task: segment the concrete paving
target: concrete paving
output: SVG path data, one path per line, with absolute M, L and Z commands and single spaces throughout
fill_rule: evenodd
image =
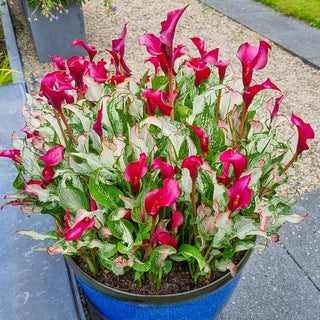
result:
M 252 0 L 201 0 L 201 2 L 208 5 L 217 11 L 226 15 L 232 19 L 264 36 L 291 53 L 301 58 L 306 62 L 315 67 L 320 68 L 320 30 L 310 26 L 305 23 L 293 18 L 288 17 L 277 13 L 268 7 Z

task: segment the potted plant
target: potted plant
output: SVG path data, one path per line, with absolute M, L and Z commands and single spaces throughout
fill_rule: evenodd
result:
M 168 13 L 167 20 L 161 23 L 160 37 L 147 33 L 139 40 L 151 56 L 145 61 L 153 65 L 154 72 L 147 71 L 141 78 L 134 78 L 124 59 L 124 45 L 127 28 L 126 24 L 120 37 L 112 41 L 111 58 L 108 66 L 105 60 L 93 61 L 97 50 L 80 40 L 72 42 L 88 51 L 89 58 L 74 56 L 66 62 L 61 58 L 52 57 L 56 70 L 43 78 L 39 95 L 29 100 L 29 108 L 23 108 L 25 138 L 21 140 L 15 132 L 12 136 L 12 150 L 3 150 L 0 156 L 11 158 L 15 163 L 18 175 L 13 184 L 19 192 L 6 197 L 11 205 L 18 205 L 27 214 L 49 214 L 55 219 L 56 228 L 43 234 L 28 230 L 16 231 L 38 240 L 52 240 L 45 250 L 51 255 L 62 254 L 66 256 L 89 300 L 107 319 L 150 319 L 155 316 L 161 319 L 189 319 L 192 313 L 196 319 L 213 319 L 226 303 L 238 281 L 242 269 L 252 249 L 265 249 L 271 240 L 278 241 L 278 232 L 284 222 L 299 223 L 304 217 L 290 213 L 294 199 L 276 194 L 276 188 L 287 181 L 286 171 L 308 146 L 306 140 L 315 138 L 311 126 L 293 114 L 290 120 L 279 113 L 279 107 L 286 94 L 267 100 L 263 94 L 267 88 L 277 93 L 281 91 L 269 78 L 261 84 L 254 83 L 253 72 L 265 68 L 271 46 L 262 40 L 257 48 L 246 43 L 240 46 L 237 55 L 242 65 L 242 77 L 230 77 L 229 68 L 230 60 L 222 61 L 218 58 L 219 49 L 208 51 L 203 40 L 196 38 L 190 39 L 199 52 L 197 57 L 190 56 L 185 45 L 173 45 L 174 34 L 178 21 L 187 7 Z M 289 137 L 282 138 L 278 133 L 280 127 L 288 129 Z M 152 307 L 146 308 L 148 302 Z
M 50 62 L 50 56 L 57 56 L 65 58 L 69 58 L 75 55 L 80 55 L 84 53 L 81 47 L 70 47 L 69 44 L 75 39 L 80 39 L 86 42 L 86 34 L 84 22 L 82 4 L 85 4 L 85 0 L 26 0 L 21 0 L 22 8 L 28 24 L 35 46 L 38 58 L 41 63 Z M 110 9 L 111 5 L 109 0 L 105 0 L 105 5 Z

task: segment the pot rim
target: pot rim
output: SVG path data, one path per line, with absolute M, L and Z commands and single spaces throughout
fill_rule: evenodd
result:
M 237 265 L 237 273 L 235 277 L 232 277 L 230 272 L 229 272 L 220 278 L 205 286 L 181 293 L 177 293 L 161 295 L 146 295 L 133 293 L 119 290 L 108 286 L 99 282 L 86 273 L 70 258 L 65 259 L 67 263 L 79 278 L 89 286 L 93 288 L 99 292 L 120 300 L 123 300 L 127 302 L 132 302 L 146 304 L 168 304 L 182 302 L 198 298 L 221 288 L 240 274 L 251 254 L 252 250 L 248 250 Z

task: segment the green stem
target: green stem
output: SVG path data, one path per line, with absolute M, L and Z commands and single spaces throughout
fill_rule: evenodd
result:
M 97 267 L 89 257 L 86 253 L 83 252 L 83 257 L 85 260 L 91 272 L 96 275 L 98 272 Z
M 156 289 L 159 290 L 161 285 L 161 282 L 163 273 L 163 269 L 164 268 L 160 267 L 157 281 L 156 285 Z

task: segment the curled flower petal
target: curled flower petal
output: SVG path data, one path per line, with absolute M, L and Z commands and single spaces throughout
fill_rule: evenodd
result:
M 171 177 L 175 174 L 173 167 L 169 164 L 165 162 L 163 162 L 161 158 L 156 158 L 152 163 L 152 167 L 151 171 L 158 169 L 160 169 L 162 176 L 163 180 L 164 179 Z
M 314 139 L 314 133 L 313 129 L 310 124 L 305 123 L 303 120 L 292 113 L 291 120 L 292 123 L 295 124 L 298 130 L 298 139 L 297 149 L 296 151 L 299 155 L 302 151 L 310 149 L 306 142 L 307 139 Z
M 4 157 L 12 159 L 14 162 L 19 163 L 21 162 L 21 154 L 20 150 L 16 149 L 11 149 L 13 150 L 4 150 L 0 153 L 0 157 Z
M 203 164 L 203 160 L 198 156 L 192 155 L 183 160 L 181 168 L 185 168 L 189 170 L 191 179 L 194 181 L 197 179 L 198 175 L 198 168 Z
M 236 180 L 240 178 L 241 174 L 246 170 L 247 166 L 247 160 L 246 156 L 240 153 L 238 153 L 238 148 L 234 148 L 236 149 L 230 149 L 225 151 L 220 155 L 219 160 L 223 162 L 227 162 L 232 164 L 233 165 L 235 178 Z
M 186 5 L 184 8 L 177 10 L 172 11 L 167 14 L 167 20 L 163 21 L 161 24 L 162 28 L 160 32 L 160 36 L 159 38 L 161 42 L 167 46 L 172 48 L 173 44 L 173 40 L 176 27 L 177 24 L 180 18 L 186 9 L 187 7 Z
M 98 111 L 97 118 L 96 122 L 93 125 L 93 130 L 98 134 L 101 139 L 103 138 L 102 122 L 103 103 L 102 102 L 101 107 Z
M 226 192 L 229 197 L 229 201 L 227 206 L 230 211 L 233 212 L 244 208 L 248 206 L 251 200 L 252 196 L 252 190 L 248 188 L 248 186 L 251 180 L 251 175 L 247 175 L 242 177 L 238 180 L 234 182 L 233 186 Z
M 280 91 L 280 89 L 268 79 L 266 81 L 259 85 L 256 85 L 249 87 L 246 88 L 243 94 L 243 98 L 245 107 L 245 112 L 247 111 L 252 101 L 256 94 L 262 90 L 268 89 L 272 89 Z
M 225 162 L 223 166 L 222 173 L 222 175 L 221 176 L 217 176 L 217 181 L 227 187 L 229 186 L 232 180 L 233 179 L 229 176 L 229 172 L 230 164 L 229 162 Z
M 53 56 L 49 58 L 53 61 L 53 66 L 58 69 L 61 70 L 66 70 L 66 67 L 64 59 L 61 57 L 60 57 Z
M 168 207 L 172 206 L 180 195 L 179 182 L 172 178 L 165 179 L 163 184 L 163 188 L 155 189 L 148 193 L 145 197 L 145 207 L 146 211 L 149 215 L 156 216 L 159 212 L 160 208 L 167 206 Z
M 141 153 L 143 154 L 140 154 L 140 158 L 138 161 L 130 163 L 125 170 L 124 174 L 126 182 L 127 181 L 129 181 L 133 188 L 134 193 L 135 192 L 139 191 L 140 185 L 140 179 L 146 174 L 148 167 L 146 163 L 146 157 L 145 153 Z
M 63 159 L 63 155 L 64 147 L 63 145 L 59 145 L 48 150 L 44 156 L 40 156 L 38 159 L 45 162 L 47 166 L 54 166 L 60 163 Z
M 241 60 L 242 66 L 243 84 L 245 88 L 251 85 L 253 70 L 259 70 L 264 68 L 267 63 L 268 55 L 268 50 L 272 48 L 268 43 L 264 41 L 260 41 L 259 47 L 250 46 L 247 42 L 241 45 L 238 50 L 237 57 Z
M 205 135 L 203 130 L 201 128 L 194 126 L 188 124 L 189 127 L 196 133 L 198 137 L 200 142 L 200 146 L 203 153 L 206 154 L 208 152 L 209 140 L 209 136 Z
M 280 105 L 283 99 L 285 98 L 286 94 L 286 93 L 282 95 L 278 98 L 276 98 L 274 107 L 271 114 L 271 119 L 272 119 L 277 116 L 279 108 Z
M 173 209 L 172 210 L 172 230 L 173 230 L 179 227 L 183 222 L 183 214 L 180 212 Z
M 185 61 L 184 64 L 185 65 L 194 70 L 196 75 L 195 80 L 195 85 L 198 86 L 202 83 L 201 82 L 209 78 L 211 71 L 209 67 L 202 61 L 202 58 L 193 58 L 193 59 L 189 61 Z
M 78 45 L 84 48 L 87 52 L 89 56 L 91 63 L 94 58 L 97 52 L 96 48 L 93 46 L 88 45 L 83 42 L 82 40 L 78 39 L 76 39 L 76 40 L 72 42 L 70 46 L 74 46 Z

